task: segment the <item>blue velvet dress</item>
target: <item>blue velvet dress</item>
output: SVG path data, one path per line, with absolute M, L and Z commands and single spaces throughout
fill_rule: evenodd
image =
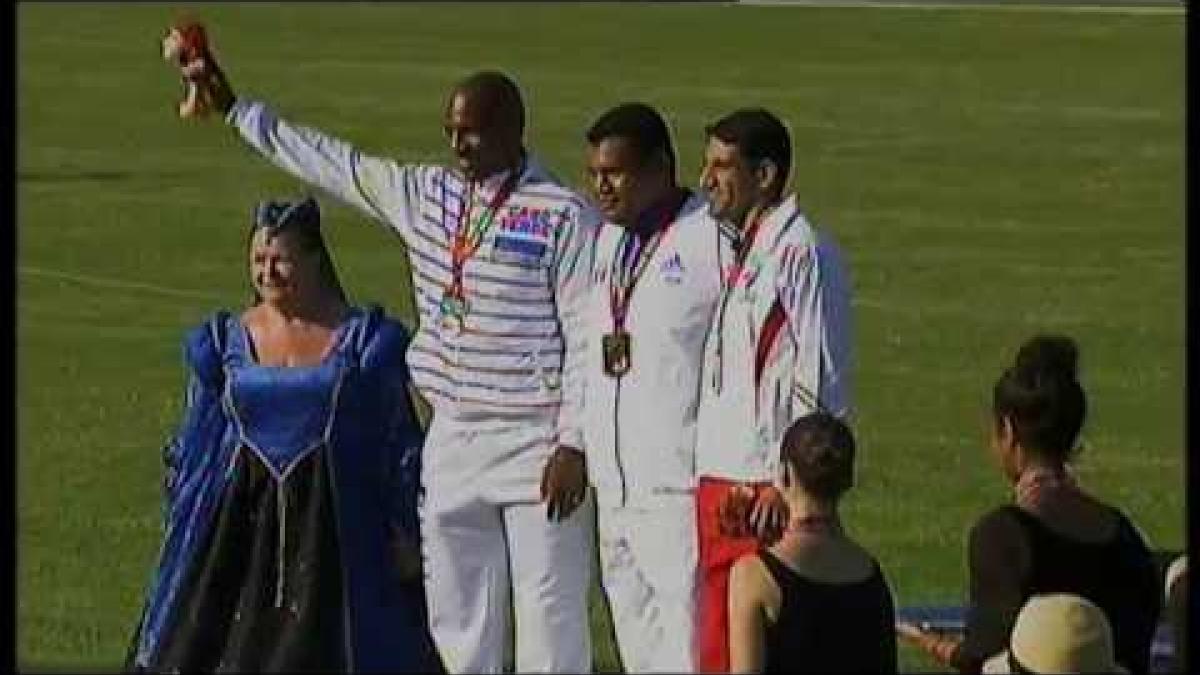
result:
M 417 514 L 422 437 L 410 400 L 404 355 L 408 337 L 403 327 L 375 308 L 353 309 L 338 329 L 335 346 L 319 365 L 289 368 L 258 366 L 248 332 L 237 317 L 222 312 L 188 334 L 185 344 L 190 373 L 184 421 L 164 451 L 167 466 L 165 538 L 145 606 L 131 645 L 126 667 L 135 670 L 181 672 L 432 672 L 441 670 L 427 627 L 426 605 L 420 576 L 398 564 L 397 546 L 415 551 L 419 541 Z

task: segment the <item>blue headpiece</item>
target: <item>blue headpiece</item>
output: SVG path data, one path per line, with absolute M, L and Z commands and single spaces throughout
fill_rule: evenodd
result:
M 310 196 L 302 201 L 289 202 L 268 200 L 261 202 L 255 207 L 254 216 L 254 227 L 277 231 L 294 227 L 320 229 L 320 210 L 318 202 Z

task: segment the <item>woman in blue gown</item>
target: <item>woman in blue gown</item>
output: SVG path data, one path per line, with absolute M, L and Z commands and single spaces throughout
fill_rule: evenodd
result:
M 360 308 L 348 304 L 320 233 L 320 210 L 313 199 L 295 203 L 265 202 L 256 209 L 249 244 L 254 303 L 238 316 L 220 311 L 188 334 L 184 345 L 189 374 L 184 419 L 165 449 L 165 540 L 126 665 L 130 670 L 186 672 L 253 671 L 429 672 L 441 669 L 428 631 L 421 571 L 417 515 L 422 436 L 409 396 L 405 354 L 408 332 L 376 307 Z

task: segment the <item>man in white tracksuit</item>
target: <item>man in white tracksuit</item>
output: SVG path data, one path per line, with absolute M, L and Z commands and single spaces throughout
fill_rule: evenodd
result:
M 515 667 L 519 672 L 589 672 L 591 659 L 587 598 L 592 560 L 591 510 L 582 451 L 582 310 L 598 213 L 555 179 L 523 145 L 524 107 L 517 85 L 499 72 L 478 72 L 459 83 L 449 95 L 443 124 L 459 168 L 406 164 L 365 155 L 351 145 L 310 128 L 289 124 L 262 103 L 235 99 L 223 75 L 210 56 L 184 71 L 199 83 L 247 144 L 280 168 L 355 207 L 400 236 L 409 252 L 419 327 L 406 356 L 415 382 L 433 410 L 423 463 L 422 543 L 431 633 L 449 672 L 498 672 L 504 669 L 510 637 L 510 607 L 516 620 Z
M 718 227 L 709 215 L 703 198 L 677 186 L 674 151 L 665 122 L 652 107 L 627 102 L 600 115 L 587 134 L 589 179 L 595 198 L 606 219 L 597 241 L 587 319 L 585 442 L 589 477 L 596 490 L 598 537 L 603 586 L 611 610 L 620 657 L 626 672 L 692 672 L 697 564 L 695 513 L 693 500 L 695 420 L 703 346 L 719 290 Z
M 791 162 L 791 142 L 785 126 L 772 114 L 762 109 L 741 109 L 710 125 L 701 181 L 710 201 L 710 213 L 736 229 L 737 239 L 722 248 L 723 287 L 706 348 L 704 376 L 697 423 L 696 472 L 701 578 L 698 669 L 704 672 L 728 672 L 727 584 L 730 567 L 737 558 L 776 538 L 788 521 L 786 506 L 771 481 L 779 476 L 779 444 L 793 420 L 819 409 L 844 418 L 850 411 L 851 322 L 850 287 L 838 247 L 827 235 L 814 229 L 800 212 L 794 195 L 783 197 Z M 745 494 L 746 516 L 730 526 L 725 516 L 740 510 L 729 507 Z

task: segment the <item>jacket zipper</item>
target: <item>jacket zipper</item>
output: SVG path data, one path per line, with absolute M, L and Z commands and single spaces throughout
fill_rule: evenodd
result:
M 619 408 L 620 404 L 621 378 L 617 376 L 614 392 L 613 420 L 614 434 L 614 445 L 616 465 L 620 480 L 621 490 L 620 506 L 625 506 L 627 495 L 627 489 L 623 464 L 621 460 L 620 425 L 620 412 Z

